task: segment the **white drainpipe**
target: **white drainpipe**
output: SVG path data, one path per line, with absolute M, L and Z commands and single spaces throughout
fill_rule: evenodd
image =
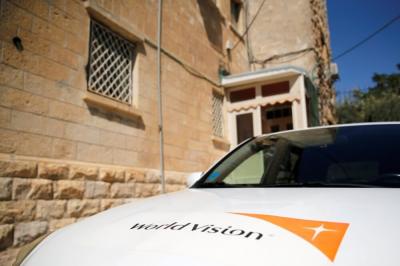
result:
M 158 0 L 158 13 L 157 36 L 157 79 L 158 99 L 159 121 L 159 126 L 160 148 L 160 167 L 161 185 L 161 189 L 162 193 L 165 193 L 165 185 L 164 154 L 164 150 L 163 117 L 162 102 L 161 79 L 161 42 L 162 20 L 162 0 Z

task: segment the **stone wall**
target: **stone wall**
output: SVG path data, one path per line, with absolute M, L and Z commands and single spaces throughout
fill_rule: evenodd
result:
M 0 165 L 0 265 L 11 265 L 20 247 L 45 234 L 99 212 L 118 205 L 133 201 L 139 198 L 152 196 L 160 193 L 160 178 L 158 172 L 153 170 L 92 164 L 73 164 L 60 161 L 43 161 L 2 159 Z M 166 191 L 170 192 L 180 190 L 186 187 L 185 173 L 166 172 Z
M 157 1 L 81 1 L 75 0 L 48 1 L 42 0 L 32 1 L 0 0 L 0 153 L 97 163 L 103 163 L 157 169 L 159 165 L 158 94 L 156 83 L 156 44 Z M 163 20 L 162 88 L 163 93 L 166 169 L 173 171 L 202 171 L 227 150 L 214 146 L 212 140 L 211 107 L 212 91 L 219 86 L 218 70 L 220 64 L 231 65 L 230 70 L 236 73 L 248 68 L 242 42 L 234 52 L 235 64 L 231 64 L 224 48 L 226 40 L 236 41 L 239 37 L 229 28 L 227 19 L 211 1 L 194 1 L 164 1 Z M 123 110 L 126 106 L 103 96 L 103 105 L 96 105 L 86 99 L 96 96 L 87 91 L 87 72 L 90 25 L 91 19 L 99 21 L 125 38 L 137 37 L 133 77 L 134 96 L 132 106 L 133 112 L 123 112 L 113 107 L 117 105 Z M 20 38 L 24 50 L 19 51 L 12 42 L 14 37 Z
M 276 0 L 270 0 L 265 2 L 251 28 L 249 33 L 250 41 L 249 46 L 252 64 L 253 69 L 266 68 L 270 68 L 289 65 L 300 67 L 304 69 L 311 70 L 315 62 L 315 57 L 312 50 L 301 51 L 305 49 L 314 47 L 314 43 L 312 31 L 312 12 L 309 4 L 309 0 L 288 0 L 284 1 Z M 255 0 L 249 2 L 249 18 L 253 17 L 258 11 L 264 0 Z
M 160 156 L 157 79 L 156 63 L 157 1 L 65 0 L 0 0 L 0 158 L 5 158 L 0 164 L 0 266 L 11 262 L 20 246 L 43 234 L 108 208 L 137 198 L 151 196 L 160 192 L 158 173 Z M 247 60 L 243 41 L 229 26 L 229 0 L 220 9 L 211 1 L 185 1 L 165 0 L 163 5 L 162 56 L 162 77 L 165 153 L 165 167 L 167 171 L 167 191 L 174 191 L 185 187 L 181 178 L 184 173 L 204 170 L 229 149 L 229 144 L 213 142 L 211 107 L 213 90 L 219 87 L 218 66 L 225 65 L 233 74 L 247 69 Z M 96 20 L 136 45 L 133 73 L 133 103 L 129 106 L 104 97 L 96 97 L 87 90 L 87 68 L 89 57 L 90 20 Z M 229 58 L 226 52 L 225 45 L 228 40 L 241 42 Z M 12 40 L 17 37 L 21 40 L 22 49 L 17 47 Z

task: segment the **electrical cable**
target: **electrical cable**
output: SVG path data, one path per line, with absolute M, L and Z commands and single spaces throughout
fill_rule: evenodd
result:
M 166 55 L 180 65 L 189 73 L 201 79 L 205 80 L 209 82 L 215 86 L 220 87 L 220 84 L 195 69 L 178 58 L 170 52 L 163 48 L 161 48 L 161 52 Z M 146 38 L 144 41 L 151 47 L 155 49 L 157 49 L 157 45 L 152 41 L 151 40 Z
M 400 14 L 390 20 L 381 27 L 374 32 L 372 33 L 368 36 L 351 47 L 347 49 L 341 53 L 337 56 L 332 59 L 332 61 L 336 60 L 342 57 L 361 46 L 362 45 L 374 37 L 388 27 L 398 20 L 400 19 Z
M 231 50 L 235 49 L 236 46 L 240 43 L 243 38 L 248 32 L 250 28 L 259 14 L 264 4 L 265 4 L 266 0 L 263 0 L 263 1 L 258 8 L 258 9 L 255 14 L 253 18 L 247 26 L 245 30 L 242 35 L 241 35 L 239 39 L 232 48 Z
M 251 61 L 251 63 L 255 63 L 263 65 L 268 62 L 277 59 L 283 58 L 285 57 L 298 55 L 298 57 L 292 58 L 285 61 L 283 62 L 289 62 L 294 60 L 308 52 L 313 51 L 315 52 L 315 48 L 311 47 L 307 48 L 299 50 L 286 53 L 282 54 L 277 54 L 267 58 L 263 60 L 258 60 L 258 59 Z M 280 63 L 282 63 L 281 61 Z

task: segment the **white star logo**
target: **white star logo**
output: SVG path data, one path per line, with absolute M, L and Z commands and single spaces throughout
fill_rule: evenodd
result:
M 320 233 L 325 232 L 336 232 L 336 230 L 329 229 L 325 228 L 323 224 L 322 224 L 318 227 L 304 227 L 304 228 L 309 230 L 313 230 L 314 232 L 312 239 L 313 242 L 317 237 L 318 237 Z

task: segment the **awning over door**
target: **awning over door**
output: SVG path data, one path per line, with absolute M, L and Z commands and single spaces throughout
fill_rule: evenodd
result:
M 289 103 L 291 103 L 295 101 L 300 101 L 300 97 L 291 95 L 287 95 L 289 96 L 281 97 L 283 98 L 272 99 L 267 102 L 261 103 L 251 103 L 248 105 L 236 107 L 231 107 L 226 110 L 229 112 L 237 112 L 244 111 L 252 109 L 256 109 L 259 106 L 264 107 L 268 106 L 279 105 Z

